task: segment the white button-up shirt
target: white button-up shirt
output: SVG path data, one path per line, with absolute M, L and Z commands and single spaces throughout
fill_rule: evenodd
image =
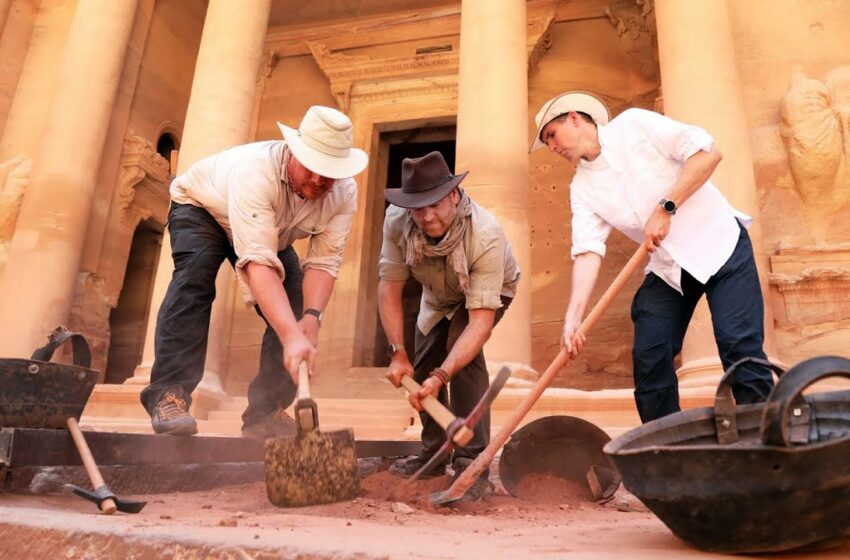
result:
M 645 241 L 644 226 L 662 198 L 668 197 L 687 159 L 699 151 L 710 151 L 714 139 L 702 128 L 681 123 L 657 113 L 640 109 L 628 109 L 604 126 L 597 127 L 601 153 L 594 161 L 581 160 L 570 187 L 572 218 L 572 258 L 590 251 L 605 256 L 605 243 L 613 227 L 640 244 Z M 651 257 L 646 273 L 655 273 L 669 285 L 681 293 L 681 269 L 685 270 L 704 285 L 728 259 L 737 244 L 739 229 L 736 218 L 746 227 L 753 221 L 750 217 L 734 209 L 710 180 L 690 196 L 671 219 L 669 233 Z
M 342 254 L 356 208 L 356 182 L 350 178 L 337 180 L 331 191 L 316 200 L 303 200 L 293 193 L 284 169 L 284 157 L 289 157 L 284 141 L 264 141 L 237 146 L 198 161 L 171 182 L 170 193 L 173 201 L 182 204 L 191 204 L 206 209 L 223 228 L 231 240 L 238 259 L 235 268 L 239 287 L 247 306 L 256 303 L 244 277 L 244 266 L 251 261 L 272 267 L 283 280 L 285 271 L 276 253 L 299 239 L 310 237 L 306 258 L 302 260 L 303 268 L 318 268 L 336 277 L 342 261 Z

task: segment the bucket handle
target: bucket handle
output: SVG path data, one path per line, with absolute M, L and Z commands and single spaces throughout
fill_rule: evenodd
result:
M 798 398 L 807 387 L 825 378 L 836 376 L 850 378 L 850 360 L 835 356 L 822 356 L 806 360 L 794 366 L 783 375 L 769 396 L 763 411 L 760 432 L 762 443 L 766 445 L 781 446 L 790 446 L 791 442 L 789 436 L 786 418 L 790 410 L 799 404 Z
M 91 355 L 90 348 L 86 340 L 82 334 L 70 331 L 64 326 L 59 326 L 48 335 L 48 343 L 34 351 L 30 359 L 38 361 L 48 362 L 51 360 L 55 350 L 69 339 L 72 341 L 72 348 L 73 364 L 90 370 L 91 362 Z
M 786 372 L 783 368 L 765 359 L 752 357 L 746 357 L 735 362 L 725 371 L 720 381 L 716 392 L 714 406 L 714 414 L 718 443 L 722 445 L 734 443 L 739 440 L 739 434 L 737 426 L 736 405 L 732 391 L 732 385 L 735 379 L 734 374 L 744 364 L 758 364 L 771 369 L 779 379 Z

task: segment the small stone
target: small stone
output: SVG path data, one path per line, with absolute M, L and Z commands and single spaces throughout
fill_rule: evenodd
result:
M 235 527 L 239 524 L 238 523 L 236 519 L 223 519 L 219 521 L 219 526 L 231 527 Z
M 255 539 L 259 539 L 260 535 L 258 534 L 254 534 L 253 538 Z
M 164 520 L 168 520 L 172 519 L 172 516 L 170 515 L 163 514 L 159 516 L 159 518 Z
M 201 509 L 212 509 L 212 505 L 206 504 L 201 506 Z
M 557 507 L 561 510 L 569 510 L 570 508 L 570 506 L 566 504 L 561 504 Z
M 394 513 L 405 514 L 411 514 L 416 511 L 411 507 L 406 504 L 399 502 L 395 502 L 391 505 L 391 509 Z
M 239 511 L 235 513 L 234 517 L 238 518 L 240 519 L 245 517 L 246 515 L 244 512 L 240 511 Z
M 349 520 L 347 523 L 346 521 L 346 526 L 351 526 L 352 524 Z

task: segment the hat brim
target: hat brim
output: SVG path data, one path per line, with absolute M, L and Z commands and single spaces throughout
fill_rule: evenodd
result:
M 387 201 L 396 206 L 409 209 L 417 209 L 437 203 L 449 194 L 453 189 L 457 187 L 469 172 L 464 172 L 454 176 L 444 184 L 429 190 L 423 192 L 409 193 L 405 193 L 402 188 L 385 189 L 384 194 Z
M 368 164 L 368 155 L 362 150 L 355 148 L 351 148 L 348 157 L 336 157 L 317 151 L 303 142 L 298 131 L 281 123 L 277 123 L 280 130 L 288 146 L 297 160 L 307 169 L 324 177 L 335 179 L 341 179 L 353 177 L 363 171 Z
M 541 140 L 540 136 L 545 126 L 555 119 L 570 112 L 582 112 L 589 115 L 597 125 L 607 125 L 610 118 L 608 109 L 604 102 L 597 96 L 591 93 L 582 91 L 569 91 L 547 101 L 548 108 L 535 132 L 534 139 L 528 151 L 530 153 L 548 145 Z

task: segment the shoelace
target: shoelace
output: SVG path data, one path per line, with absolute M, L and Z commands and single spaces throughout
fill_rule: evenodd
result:
M 165 420 L 171 420 L 183 416 L 187 414 L 185 410 L 186 404 L 185 400 L 179 398 L 169 393 L 160 404 L 158 408 L 161 417 Z

